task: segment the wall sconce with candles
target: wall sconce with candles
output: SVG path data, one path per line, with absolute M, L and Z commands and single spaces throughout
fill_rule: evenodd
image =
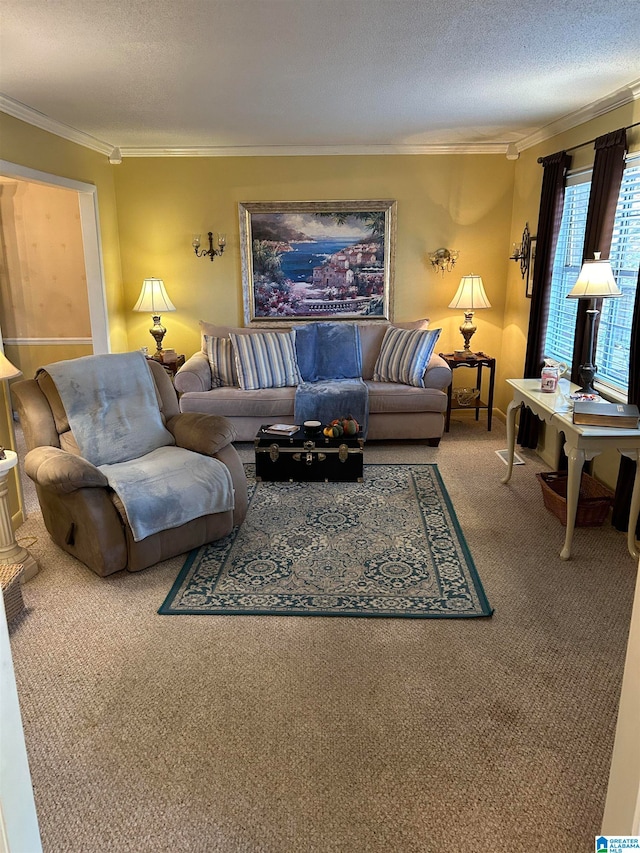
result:
M 156 342 L 157 349 L 153 357 L 162 361 L 162 342 L 167 330 L 161 324 L 161 313 L 175 311 L 175 307 L 169 298 L 162 280 L 155 278 L 147 278 L 143 282 L 139 298 L 132 310 L 139 312 L 146 312 L 152 315 L 153 325 L 149 330 Z
M 216 250 L 213 246 L 213 232 L 208 232 L 208 236 L 209 248 L 200 250 L 201 240 L 201 234 L 194 234 L 192 242 L 192 246 L 197 257 L 208 257 L 213 263 L 214 258 L 223 254 L 226 244 L 226 235 L 223 233 L 218 233 L 218 247 Z
M 524 229 L 521 242 L 520 244 L 512 243 L 512 252 L 509 259 L 519 261 L 522 278 L 526 277 L 529 269 L 531 250 L 531 235 L 529 229 L 528 223 L 526 223 Z
M 470 340 L 477 328 L 473 323 L 473 317 L 475 310 L 491 307 L 483 286 L 482 278 L 478 275 L 471 274 L 462 277 L 457 292 L 448 307 L 452 309 L 461 309 L 464 313 L 464 323 L 459 327 L 464 339 L 464 349 L 455 352 L 470 356 Z
M 450 250 L 446 248 L 439 248 L 428 256 L 431 263 L 436 270 L 444 275 L 445 271 L 449 272 L 452 271 L 459 256 L 459 250 Z
M 577 393 L 582 394 L 598 394 L 593 385 L 597 369 L 593 362 L 595 358 L 595 322 L 598 312 L 596 299 L 605 298 L 620 297 L 624 295 L 615 282 L 610 261 L 600 259 L 600 252 L 595 252 L 593 260 L 584 261 L 580 273 L 576 282 L 566 298 L 571 299 L 589 299 L 590 303 L 586 313 L 586 320 L 588 336 L 588 355 L 589 361 L 579 366 L 579 376 L 582 386 Z

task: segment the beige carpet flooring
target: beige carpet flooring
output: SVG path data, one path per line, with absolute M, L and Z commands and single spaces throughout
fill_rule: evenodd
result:
M 139 573 L 100 578 L 50 544 L 36 509 L 17 534 L 38 560 L 42 571 L 22 589 L 28 610 L 13 627 L 11 638 L 28 752 L 44 849 L 48 853 L 160 853 L 166 851 L 269 853 L 423 851 L 442 853 L 589 851 L 601 826 L 636 568 L 626 549 L 625 536 L 609 527 L 576 530 L 572 561 L 558 559 L 565 529 L 544 507 L 535 474 L 545 466 L 528 450 L 508 487 L 500 484 L 506 466 L 493 452 L 506 446 L 504 426 L 495 420 L 492 434 L 461 412 L 437 449 L 406 443 L 371 444 L 365 462 L 437 462 L 494 611 L 492 619 L 440 620 L 234 616 L 160 616 L 156 614 L 184 559 L 180 557 Z M 252 459 L 252 446 L 239 445 L 244 461 Z

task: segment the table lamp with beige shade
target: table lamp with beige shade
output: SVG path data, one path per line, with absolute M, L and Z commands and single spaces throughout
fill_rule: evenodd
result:
M 161 313 L 171 312 L 176 310 L 167 293 L 163 280 L 156 278 L 151 277 L 144 279 L 138 300 L 132 311 L 151 313 L 153 325 L 149 330 L 156 342 L 156 351 L 152 357 L 162 362 L 163 349 L 162 344 L 167 329 L 161 325 Z
M 471 274 L 462 277 L 457 292 L 448 307 L 460 309 L 464 312 L 464 321 L 459 328 L 464 338 L 464 349 L 455 351 L 455 355 L 471 356 L 470 340 L 476 330 L 473 320 L 474 310 L 492 307 L 485 292 L 481 276 Z
M 15 451 L 0 447 L 0 565 L 23 565 L 22 581 L 28 580 L 38 572 L 38 566 L 36 561 L 28 551 L 17 543 L 15 539 L 8 502 L 8 473 L 18 464 L 18 457 Z M 0 351 L 0 379 L 4 385 L 8 380 L 22 375 L 21 371 L 17 368 Z M 5 384 L 5 396 L 8 391 Z

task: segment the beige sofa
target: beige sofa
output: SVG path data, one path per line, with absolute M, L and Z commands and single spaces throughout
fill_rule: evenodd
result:
M 432 446 L 437 446 L 443 433 L 447 403 L 447 390 L 452 378 L 452 372 L 444 360 L 433 354 L 425 374 L 425 388 L 386 382 L 373 382 L 374 368 L 388 323 L 359 323 L 362 358 L 362 377 L 369 389 L 369 419 L 368 440 L 401 439 L 425 440 Z M 235 427 L 238 441 L 252 441 L 261 425 L 276 422 L 292 423 L 294 413 L 295 387 L 243 390 L 237 386 L 212 388 L 211 371 L 204 344 L 204 336 L 225 337 L 231 332 L 245 335 L 266 330 L 259 328 L 245 328 L 233 329 L 204 322 L 200 324 L 202 337 L 202 349 L 190 357 L 175 376 L 175 386 L 180 396 L 180 408 L 182 412 L 211 413 L 221 415 L 229 419 Z M 406 329 L 427 328 L 428 321 L 423 320 L 410 323 L 395 323 L 392 325 Z

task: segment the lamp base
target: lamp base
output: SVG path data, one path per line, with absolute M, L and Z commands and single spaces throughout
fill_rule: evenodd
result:
M 10 553 L 4 553 L 0 559 L 0 565 L 21 564 L 23 567 L 23 572 L 21 578 L 21 582 L 23 583 L 29 580 L 37 574 L 39 570 L 38 564 L 34 557 L 25 549 L 20 546 L 16 545 L 15 549 Z
M 161 315 L 153 315 L 152 319 L 153 321 L 153 326 L 149 329 L 150 333 L 154 338 L 156 342 L 156 354 L 162 353 L 162 345 L 163 339 L 166 333 L 166 328 L 161 325 Z
M 464 313 L 465 320 L 459 327 L 464 339 L 464 350 L 467 354 L 471 354 L 470 345 L 470 340 L 477 328 L 473 323 L 474 311 L 469 311 Z
M 0 461 L 0 564 L 22 564 L 24 568 L 22 581 L 28 580 L 38 572 L 38 564 L 25 548 L 18 544 L 15 540 L 8 503 L 8 472 L 17 465 L 18 458 L 16 452 L 8 449 L 5 452 L 5 458 Z
M 579 371 L 579 377 L 582 387 L 575 393 L 593 395 L 599 396 L 598 392 L 594 389 L 593 384 L 596 373 L 596 367 L 591 364 L 585 364 L 580 366 Z

